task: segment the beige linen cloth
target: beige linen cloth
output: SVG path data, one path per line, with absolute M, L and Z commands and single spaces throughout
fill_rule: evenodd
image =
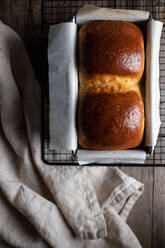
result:
M 87 167 L 65 166 L 61 167 L 51 166 L 43 163 L 41 159 L 40 124 L 41 120 L 40 111 L 40 90 L 36 80 L 23 44 L 17 34 L 10 28 L 2 23 L 0 23 L 0 247 L 41 248 L 51 247 L 56 248 L 105 248 L 109 247 L 114 248 L 140 248 L 141 246 L 134 234 L 126 223 L 127 217 L 131 209 L 143 190 L 143 184 L 128 176 L 121 172 L 118 168 L 112 167 Z

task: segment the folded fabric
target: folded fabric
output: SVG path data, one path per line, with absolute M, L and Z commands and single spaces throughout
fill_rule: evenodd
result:
M 106 236 L 106 228 L 105 221 L 100 208 L 93 189 L 89 182 L 89 178 L 83 175 L 83 171 L 76 167 L 51 167 L 42 163 L 41 159 L 40 144 L 40 102 L 38 86 L 36 83 L 30 64 L 22 43 L 17 35 L 8 28 L 1 24 L 0 30 L 1 34 L 1 49 L 3 48 L 1 55 L 3 62 L 3 64 L 1 68 L 2 76 L 5 74 L 5 77 L 1 78 L 0 91 L 1 116 L 2 128 L 8 140 L 16 155 L 20 158 L 22 164 L 21 167 L 23 177 L 26 172 L 23 168 L 27 169 L 34 160 L 35 166 L 41 174 L 44 180 L 48 186 L 55 200 L 60 207 L 64 215 L 76 234 L 83 237 L 83 232 L 86 237 L 86 231 L 94 238 L 103 236 Z M 34 177 L 29 169 L 30 178 Z M 24 183 L 24 177 L 19 179 Z M 72 201 L 71 198 L 74 194 L 74 198 Z
M 7 245 L 24 248 L 43 247 L 71 248 L 78 247 L 98 247 L 102 248 L 111 246 L 111 248 L 120 247 L 141 247 L 135 236 L 125 221 L 133 205 L 142 192 L 143 185 L 135 180 L 126 175 L 116 168 L 102 167 L 84 167 L 68 166 L 58 167 L 45 164 L 41 159 L 41 149 L 40 132 L 41 128 L 40 103 L 40 89 L 35 77 L 23 44 L 17 34 L 7 26 L 0 22 L 0 162 L 0 232 L 0 236 L 2 247 Z

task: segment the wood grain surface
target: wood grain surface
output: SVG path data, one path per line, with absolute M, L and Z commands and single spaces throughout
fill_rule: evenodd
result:
M 122 167 L 121 170 L 127 174 L 135 178 L 143 183 L 144 183 L 144 190 L 143 194 L 136 204 L 135 205 L 130 214 L 128 218 L 128 223 L 138 238 L 143 248 L 153 248 L 152 244 L 153 222 L 153 200 L 154 195 L 153 193 L 154 181 L 153 183 L 154 177 L 153 178 L 154 172 L 154 168 L 136 167 Z M 163 171 L 165 172 L 164 168 Z
M 41 0 L 1 0 L 0 3 L 0 20 L 5 23 L 9 25 L 20 35 L 24 42 L 28 51 L 35 72 L 38 79 L 41 79 L 41 24 Z
M 131 227 L 137 236 L 143 248 L 165 248 L 165 168 L 128 167 L 122 167 L 122 171 L 134 177 L 144 183 L 145 189 L 142 197 L 140 198 L 131 212 L 128 219 L 128 223 Z M 11 26 L 15 31 L 19 33 L 25 43 L 34 68 L 36 74 L 39 82 L 41 78 L 41 12 L 41 0 L 0 0 L 0 19 L 5 23 Z M 134 1 L 128 1 L 131 7 Z M 112 2 L 116 8 L 115 1 Z
M 153 242 L 153 246 L 151 246 L 155 248 L 158 247 L 162 248 L 165 247 L 165 168 L 155 168 L 153 178 L 154 183 L 153 202 L 153 238 L 152 236 Z

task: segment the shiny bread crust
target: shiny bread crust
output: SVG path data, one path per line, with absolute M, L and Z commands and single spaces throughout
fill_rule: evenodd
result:
M 82 25 L 79 32 L 79 96 L 78 119 L 78 141 L 80 146 L 87 149 L 106 150 L 120 150 L 132 148 L 139 146 L 142 142 L 144 129 L 144 105 L 140 90 L 140 82 L 144 69 L 144 44 L 143 35 L 140 29 L 135 25 L 131 23 L 123 21 L 95 21 Z

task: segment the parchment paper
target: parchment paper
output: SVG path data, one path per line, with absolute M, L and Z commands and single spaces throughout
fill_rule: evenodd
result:
M 146 11 L 136 10 L 114 9 L 106 8 L 101 8 L 97 6 L 87 4 L 78 11 L 76 18 L 76 23 L 80 25 L 90 21 L 99 20 L 121 20 L 138 23 L 141 22 L 147 21 L 149 18 L 150 12 Z
M 146 72 L 145 93 L 145 119 L 146 117 L 145 126 L 145 146 L 151 146 L 153 151 L 156 144 L 159 132 L 160 124 L 161 124 L 160 119 L 160 111 L 159 107 L 160 101 L 159 77 L 159 56 L 160 44 L 160 40 L 163 24 L 163 23 L 158 21 L 150 20 L 147 25 L 146 49 Z
M 76 51 L 77 29 L 77 25 L 74 23 L 66 23 L 55 25 L 50 27 L 49 38 L 48 51 L 49 73 L 49 98 L 50 104 L 49 121 L 50 143 L 50 149 L 54 149 L 58 151 L 63 150 L 77 150 L 77 144 L 76 117 L 76 110 L 78 90 L 78 79 L 76 63 Z
M 144 22 L 147 26 L 147 45 L 146 62 L 147 66 L 146 75 L 147 73 L 146 80 L 147 79 L 145 91 L 145 113 L 146 125 L 145 146 L 152 146 L 152 151 L 157 140 L 160 125 L 159 102 L 160 98 L 159 85 L 159 50 L 160 38 L 162 27 L 162 23 L 157 21 L 151 20 L 150 19 L 147 25 L 146 23 L 149 18 L 149 12 L 145 11 L 125 10 L 121 10 L 101 8 L 94 6 L 88 5 L 80 9 L 76 17 L 76 22 L 78 25 L 92 20 L 106 19 L 113 20 L 123 20 L 135 22 Z M 55 66 L 53 69 L 55 74 L 57 62 L 57 66 L 63 68 L 59 71 L 63 74 L 59 75 L 58 79 L 62 78 L 61 82 L 71 87 L 67 89 L 69 92 L 73 90 L 76 82 L 78 86 L 78 80 L 76 74 L 78 71 L 76 67 L 70 69 L 73 73 L 74 81 L 70 76 L 68 80 L 69 70 L 65 73 L 66 79 L 63 75 L 64 66 L 69 64 L 71 58 L 75 58 L 75 52 L 70 41 L 70 36 L 77 36 L 72 33 L 72 27 L 76 33 L 75 23 L 71 23 L 69 32 L 66 27 L 63 31 L 59 30 L 69 24 L 59 24 L 54 26 L 52 30 L 55 32 L 56 36 L 53 47 L 55 52 L 59 46 L 62 46 L 61 55 L 58 50 L 58 59 L 53 59 Z M 144 163 L 146 156 L 146 151 L 134 149 L 133 150 L 115 151 L 102 151 L 79 149 L 77 151 L 77 157 L 80 164 L 95 163 Z M 52 96 L 49 104 L 53 106 L 50 110 L 50 125 L 52 128 L 50 129 L 51 149 L 61 150 L 65 149 L 72 150 L 76 147 L 75 142 L 77 139 L 75 128 L 75 112 L 74 114 L 70 112 L 70 116 L 73 120 L 69 122 L 74 126 L 69 130 L 74 130 L 74 132 L 70 132 L 68 136 L 68 131 L 61 121 L 57 122 L 62 128 L 65 139 L 66 145 L 63 138 L 58 131 L 59 127 L 55 123 L 54 111 L 57 113 L 56 118 L 60 114 L 62 106 L 55 110 L 55 106 L 51 99 L 55 98 L 58 93 L 56 86 L 55 76 L 53 79 L 53 85 L 49 78 L 50 89 Z M 63 108 L 63 113 L 68 111 L 66 107 L 67 105 L 74 104 L 73 108 L 76 112 L 77 95 L 73 94 L 74 99 L 69 98 L 66 90 L 59 96 L 66 100 L 66 104 Z M 70 51 L 70 56 L 64 59 L 64 50 Z M 65 35 L 64 30 L 68 35 L 68 40 L 63 38 Z M 60 33 L 61 37 L 60 44 L 57 38 L 59 34 Z M 66 124 L 67 120 L 63 115 L 63 120 Z M 49 58 L 49 64 L 51 64 L 50 56 Z M 58 137 L 57 137 L 52 133 L 56 133 Z M 74 141 L 74 146 L 72 146 L 73 143 L 72 138 Z M 59 140 L 63 139 L 63 141 Z
M 116 163 L 131 163 L 136 164 L 136 163 L 140 164 L 144 163 L 144 161 L 146 158 L 146 152 L 143 150 L 134 149 L 132 150 L 114 151 L 100 151 L 92 150 L 78 149 L 77 154 L 79 161 L 79 163 L 80 165 L 92 163 L 102 163 L 104 164 L 109 163 L 107 164 Z

